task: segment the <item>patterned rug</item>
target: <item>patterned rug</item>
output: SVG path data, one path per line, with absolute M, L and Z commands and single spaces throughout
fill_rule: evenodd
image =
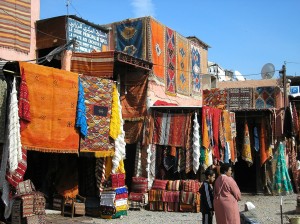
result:
M 227 104 L 227 92 L 225 89 L 221 89 L 215 88 L 216 89 L 207 90 L 203 90 L 203 104 L 209 106 L 216 107 L 222 105 L 226 106 Z
M 157 21 L 151 18 L 150 20 L 151 32 L 151 57 L 153 65 L 153 72 L 157 79 L 163 83 L 164 83 L 165 75 L 165 66 L 164 68 L 165 62 L 165 26 Z
M 176 36 L 176 44 L 177 42 L 176 49 L 177 64 L 176 87 L 176 92 L 187 96 L 190 96 L 190 82 L 189 61 L 190 59 L 189 54 L 190 56 L 189 47 L 189 43 L 187 39 L 177 33 Z
M 26 128 L 21 133 L 22 145 L 28 150 L 32 150 L 44 152 L 63 153 L 78 153 L 79 137 L 75 127 L 76 112 L 76 108 L 78 93 L 78 74 L 57 69 L 24 62 L 20 62 L 20 68 L 25 70 L 27 80 L 29 95 L 31 121 Z
M 269 86 L 271 87 L 257 87 L 254 91 L 254 97 L 255 105 L 254 105 L 256 109 L 261 109 L 272 108 L 276 107 L 276 95 L 275 97 L 276 91 L 276 87 Z
M 86 112 L 88 127 L 88 132 L 87 136 L 83 139 L 81 139 L 80 146 L 80 152 L 97 152 L 97 156 L 100 153 L 103 157 L 108 156 L 112 156 L 114 152 L 114 142 L 110 139 L 109 134 L 109 128 L 111 113 L 113 82 L 112 80 L 97 78 L 99 77 L 83 76 L 82 75 L 81 79 L 85 94 Z
M 143 59 L 145 59 L 145 38 L 146 40 L 145 31 L 145 25 L 143 20 L 142 19 L 139 19 L 135 20 L 127 20 L 121 23 L 117 24 L 116 25 L 115 39 L 116 41 L 115 50 L 120 51 L 132 56 Z
M 197 96 L 201 96 L 202 94 L 201 80 L 200 71 L 201 66 L 200 61 L 201 63 L 200 56 L 201 58 L 200 52 L 200 48 L 192 44 L 191 45 L 191 66 L 190 70 L 192 74 L 192 94 Z
M 175 36 L 175 32 L 169 28 L 167 26 L 166 29 L 166 73 L 165 82 L 166 94 L 172 95 L 176 95 L 176 53 Z
M 253 107 L 253 88 L 231 88 L 227 89 L 227 109 L 252 109 Z
M 0 9 L 1 7 L 0 14 L 1 26 L 2 28 L 0 32 L 0 47 L 8 48 L 27 53 L 30 51 L 31 29 L 31 0 L 24 0 L 20 1 L 10 0 L 0 0 Z

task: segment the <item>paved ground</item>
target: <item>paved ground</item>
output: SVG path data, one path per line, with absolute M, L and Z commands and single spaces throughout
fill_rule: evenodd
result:
M 98 218 L 87 217 L 87 216 L 76 217 L 72 219 L 69 217 L 63 217 L 60 215 L 48 215 L 47 218 L 48 223 L 59 224 L 64 223 L 64 224 L 87 223 L 100 223 L 123 224 L 149 224 L 153 223 L 158 224 L 169 224 L 171 223 L 176 224 L 181 223 L 185 224 L 196 223 L 201 223 L 201 213 L 186 213 L 164 212 L 156 212 L 144 210 L 139 211 L 128 211 L 128 215 L 120 219 L 107 220 Z M 243 211 L 245 202 L 249 201 L 253 203 L 256 207 L 253 211 L 262 224 L 280 224 L 281 222 L 280 204 L 281 198 L 280 196 L 247 195 L 243 194 L 241 203 L 239 202 L 240 207 L 240 211 Z M 297 195 L 293 194 L 294 195 L 283 196 L 283 210 L 284 224 L 289 223 L 286 217 L 290 217 L 300 216 L 300 215 L 295 214 L 296 203 L 296 199 Z

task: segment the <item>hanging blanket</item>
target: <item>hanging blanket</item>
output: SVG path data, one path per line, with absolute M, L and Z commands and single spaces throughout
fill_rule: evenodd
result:
M 246 161 L 249 167 L 253 164 L 252 156 L 251 151 L 250 138 L 248 125 L 247 121 L 245 122 L 244 133 L 243 149 L 242 152 L 242 159 Z
M 78 84 L 79 89 L 78 94 L 77 109 L 76 126 L 78 129 L 82 137 L 85 137 L 87 134 L 87 128 L 86 109 L 85 102 L 84 104 L 85 99 L 84 94 L 84 90 L 80 80 L 80 78 L 79 77 Z
M 180 191 L 164 191 L 162 195 L 162 201 L 165 202 L 180 202 Z
M 262 109 L 271 108 L 275 108 L 276 106 L 276 95 L 278 88 L 270 86 L 271 87 L 257 87 L 254 91 L 254 99 L 255 103 L 254 105 L 256 109 Z
M 116 24 L 115 41 L 116 39 L 115 48 L 118 51 L 120 51 L 137 58 L 146 59 L 145 56 L 145 45 L 146 37 L 145 35 L 146 31 L 144 22 L 141 18 L 136 20 L 127 20 L 123 22 Z
M 86 76 L 82 76 L 81 79 L 84 88 L 85 96 L 85 101 L 87 118 L 88 128 L 88 133 L 85 139 L 81 139 L 80 146 L 80 152 L 93 152 L 97 153 L 97 157 L 113 156 L 114 152 L 114 145 L 113 141 L 109 136 L 109 127 L 111 115 L 112 96 L 113 86 L 113 81 L 107 79 L 103 79 L 96 77 Z
M 253 88 L 231 88 L 227 89 L 228 94 L 227 95 L 227 108 L 230 109 L 242 109 L 240 108 L 247 109 L 252 109 L 253 107 Z
M 159 81 L 163 83 L 164 83 L 165 73 L 165 66 L 164 68 L 165 62 L 165 26 L 157 21 L 151 18 L 150 20 L 151 32 L 151 48 L 150 50 L 151 54 L 149 58 L 152 59 L 153 67 L 153 73 L 158 80 Z
M 0 8 L 3 10 L 0 10 L 1 29 L 0 40 L 0 46 L 6 48 L 14 49 L 14 50 L 28 54 L 30 50 L 31 36 L 31 0 L 14 1 L 10 0 L 0 0 Z
M 125 135 L 125 139 L 124 139 L 127 144 L 134 144 L 140 141 L 142 137 L 143 129 L 143 120 L 138 120 L 140 121 L 125 121 L 124 126 Z
M 222 105 L 226 106 L 227 104 L 227 93 L 226 89 L 222 89 L 214 88 L 216 89 L 207 90 L 203 90 L 203 105 L 205 105 L 215 107 Z
M 176 84 L 176 92 L 187 96 L 190 96 L 190 73 L 189 69 L 190 57 L 190 52 L 189 41 L 178 33 L 176 33 L 176 55 L 177 61 L 176 68 L 177 66 Z
M 165 90 L 166 94 L 172 95 L 176 95 L 176 54 L 175 35 L 175 31 L 171 30 L 170 28 L 166 27 L 166 65 Z
M 202 96 L 201 76 L 200 74 L 201 72 L 201 61 L 200 56 L 201 58 L 200 52 L 200 48 L 192 44 L 191 45 L 191 67 L 189 70 L 191 71 L 192 75 L 192 81 L 191 79 L 192 87 L 192 94 L 195 96 Z
M 25 71 L 28 86 L 31 118 L 31 121 L 27 128 L 21 132 L 22 145 L 28 150 L 32 150 L 45 152 L 66 153 L 78 153 L 79 136 L 75 128 L 76 109 L 78 90 L 78 75 L 74 73 L 48 67 L 22 62 L 20 62 L 20 68 Z

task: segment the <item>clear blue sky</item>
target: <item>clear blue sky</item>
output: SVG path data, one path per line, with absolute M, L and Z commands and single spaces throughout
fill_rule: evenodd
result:
M 69 0 L 70 3 L 67 11 L 66 4 L 68 0 L 41 0 L 41 19 L 70 14 L 74 14 L 96 24 L 105 24 L 120 21 L 129 18 L 133 18 L 151 15 L 152 16 L 167 26 L 175 30 L 179 33 L 185 36 L 196 36 L 212 47 L 208 50 L 208 60 L 217 63 L 222 67 L 226 69 L 238 70 L 248 79 L 260 79 L 261 68 L 267 63 L 273 63 L 276 70 L 280 70 L 286 60 L 287 75 L 295 75 L 300 76 L 300 0 L 107 0 Z M 278 77 L 279 73 L 276 71 L 274 77 Z

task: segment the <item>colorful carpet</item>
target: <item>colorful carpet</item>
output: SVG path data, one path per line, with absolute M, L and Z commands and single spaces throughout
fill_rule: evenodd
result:
M 121 23 L 116 24 L 116 28 L 115 37 L 116 41 L 115 50 L 120 51 L 132 56 L 139 58 L 145 59 L 145 38 L 146 40 L 145 33 L 145 25 L 143 20 L 141 19 L 138 19 L 134 20 L 127 20 Z
M 216 89 L 207 90 L 203 90 L 203 104 L 209 106 L 216 107 L 222 105 L 226 106 L 227 104 L 227 91 L 223 89 L 222 89 L 214 88 Z
M 20 1 L 10 0 L 0 0 L 0 8 L 3 10 L 0 10 L 1 29 L 0 34 L 0 47 L 8 48 L 27 53 L 30 51 L 31 31 L 31 0 L 24 0 Z
M 276 97 L 275 95 L 276 91 L 276 87 L 275 87 L 269 86 L 271 87 L 257 87 L 254 91 L 254 96 L 255 108 L 257 109 L 261 109 L 272 108 L 276 107 Z
M 111 80 L 88 76 L 82 76 L 81 79 L 84 90 L 85 96 L 86 112 L 88 127 L 88 132 L 87 136 L 83 139 L 81 139 L 80 146 L 80 152 L 96 152 L 102 156 L 112 156 L 114 152 L 114 144 L 113 140 L 109 136 L 109 131 L 111 112 L 112 99 L 113 85 L 113 81 Z
M 227 108 L 230 109 L 252 109 L 253 107 L 253 88 L 230 88 L 228 89 L 227 90 Z
M 166 73 L 165 82 L 166 94 L 172 95 L 176 95 L 176 53 L 175 36 L 175 32 L 169 28 L 167 26 L 166 29 Z
M 190 59 L 189 54 L 190 56 L 189 47 L 189 41 L 185 38 L 179 34 L 177 32 L 176 37 L 176 44 L 177 42 L 176 48 L 177 66 L 176 64 L 177 69 L 176 76 L 176 92 L 187 96 L 190 96 L 190 82 L 189 61 Z
M 192 81 L 191 79 L 192 85 L 192 94 L 196 96 L 202 96 L 201 78 L 200 71 L 201 73 L 200 61 L 201 63 L 200 56 L 201 58 L 200 52 L 200 48 L 192 44 L 191 45 L 191 66 L 190 70 L 192 74 Z
M 27 80 L 29 95 L 31 121 L 26 128 L 21 133 L 22 145 L 28 150 L 32 150 L 44 152 L 63 153 L 78 153 L 79 140 L 79 136 L 75 128 L 76 108 L 78 93 L 78 74 L 57 69 L 24 62 L 20 62 L 20 69 L 24 69 L 27 76 Z
M 153 73 L 156 77 L 157 79 L 163 83 L 164 83 L 165 75 L 165 66 L 164 68 L 165 62 L 165 26 L 157 21 L 153 19 L 150 19 L 151 33 L 151 55 L 153 66 Z

